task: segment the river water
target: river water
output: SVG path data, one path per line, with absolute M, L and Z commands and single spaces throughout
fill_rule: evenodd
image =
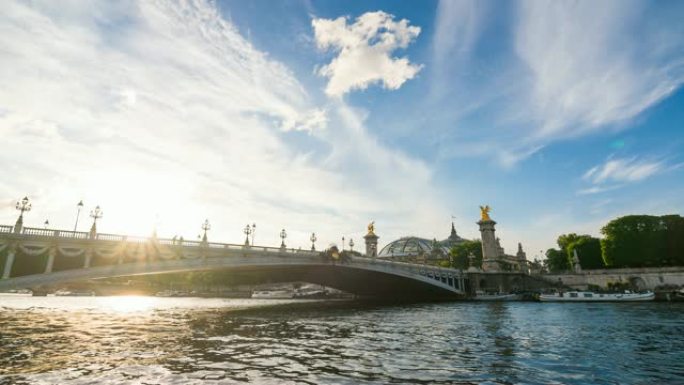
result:
M 563 304 L 541 303 L 473 303 L 395 304 L 379 303 L 131 297 L 0 297 L 0 384 L 228 384 L 248 382 L 262 384 L 399 384 L 684 384 L 684 303 Z

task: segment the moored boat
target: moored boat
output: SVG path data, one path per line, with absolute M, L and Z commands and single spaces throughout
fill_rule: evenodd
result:
M 97 294 L 93 291 L 73 291 L 61 289 L 51 294 L 48 294 L 48 296 L 94 296 Z
M 0 292 L 0 296 L 32 296 L 33 294 L 34 293 L 30 290 L 24 289 L 14 289 L 3 292 Z
M 652 301 L 656 298 L 654 292 L 634 293 L 626 290 L 624 293 L 600 293 L 585 291 L 568 291 L 551 294 L 541 294 L 538 299 L 542 302 L 635 302 Z
M 290 299 L 294 297 L 294 292 L 289 290 L 265 290 L 261 291 L 253 291 L 251 298 L 256 299 Z
M 476 301 L 517 301 L 522 300 L 523 296 L 521 294 L 503 293 L 498 293 L 490 294 L 478 291 L 472 299 Z

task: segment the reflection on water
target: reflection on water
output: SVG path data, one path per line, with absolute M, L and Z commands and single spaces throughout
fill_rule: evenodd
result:
M 682 304 L 618 304 L 454 303 L 401 305 L 345 303 L 330 304 L 292 301 L 277 307 L 262 306 L 285 301 L 224 300 L 135 297 L 92 298 L 0 298 L 0 384 L 79 384 L 260 383 L 351 383 L 570 383 L 684 383 L 684 344 Z

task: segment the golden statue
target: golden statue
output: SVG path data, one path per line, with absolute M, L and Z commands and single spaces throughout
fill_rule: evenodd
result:
M 484 206 L 479 206 L 481 211 L 481 220 L 484 221 L 491 221 L 491 219 L 489 215 L 489 213 L 491 209 L 488 205 Z
M 369 223 L 367 227 L 369 236 L 370 235 L 375 235 L 374 230 L 374 221 L 373 221 Z

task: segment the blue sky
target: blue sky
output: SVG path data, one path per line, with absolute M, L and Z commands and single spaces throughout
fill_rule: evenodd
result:
M 375 219 L 382 244 L 405 234 L 444 238 L 453 214 L 460 235 L 477 238 L 478 205 L 489 203 L 503 244 L 509 252 L 521 241 L 531 257 L 553 245 L 558 234 L 569 232 L 598 234 L 600 227 L 617 215 L 682 213 L 684 206 L 684 90 L 684 4 L 678 2 L 604 1 L 600 2 L 376 1 L 203 1 L 199 0 L 106 3 L 9 2 L 0 18 L 0 130 L 4 139 L 0 192 L 2 223 L 14 222 L 13 201 L 27 194 L 36 202 L 26 222 L 39 227 L 46 218 L 56 227 L 73 228 L 76 201 L 83 199 L 88 209 L 99 203 L 105 212 L 100 231 L 145 234 L 155 225 L 162 235 L 195 238 L 205 217 L 214 224 L 210 236 L 216 241 L 239 242 L 245 223 L 258 223 L 257 243 L 277 244 L 279 228 L 287 228 L 292 246 L 306 247 L 309 234 L 315 230 L 323 245 L 353 236 L 360 246 L 366 223 Z

